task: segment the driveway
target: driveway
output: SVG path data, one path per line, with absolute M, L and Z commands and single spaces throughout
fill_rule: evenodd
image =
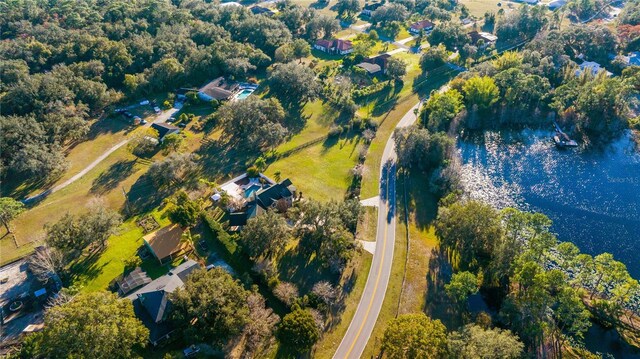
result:
M 60 190 L 70 185 L 82 177 L 94 168 L 101 162 L 118 149 L 130 142 L 131 138 L 127 138 L 108 149 L 87 166 L 78 173 L 65 181 L 51 188 L 36 195 L 24 199 L 23 202 L 26 203 L 43 198 Z M 142 126 L 145 127 L 149 127 L 154 123 L 163 123 L 180 110 L 183 104 L 179 104 L 174 107 L 161 113 L 152 121 Z
M 395 188 L 396 182 L 396 156 L 393 137 L 391 135 L 386 144 L 381 161 L 380 184 L 380 192 L 378 202 L 378 215 L 375 250 L 372 263 L 364 290 L 355 314 L 333 358 L 335 359 L 360 358 L 371 335 L 381 309 L 387 289 L 392 267 L 396 228 L 395 210 L 396 198 Z M 420 107 L 420 103 L 416 103 L 403 117 L 396 126 L 396 128 L 411 126 L 416 120 L 415 109 Z

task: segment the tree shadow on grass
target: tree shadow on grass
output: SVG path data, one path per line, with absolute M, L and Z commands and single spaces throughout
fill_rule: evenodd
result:
M 424 310 L 426 314 L 432 318 L 441 320 L 448 329 L 457 329 L 462 323 L 461 319 L 454 304 L 446 294 L 443 286 L 450 281 L 452 273 L 452 268 L 445 253 L 439 249 L 435 248 L 431 252 L 427 277 L 427 289 L 425 295 L 425 305 Z
M 102 251 L 94 250 L 86 256 L 77 259 L 69 266 L 69 279 L 72 283 L 78 281 L 89 281 L 95 278 L 102 273 L 102 269 L 110 262 L 103 263 L 100 265 L 97 264 L 98 259 L 101 257 Z
M 117 187 L 119 183 L 123 181 L 133 173 L 135 168 L 136 160 L 120 160 L 112 165 L 105 171 L 103 172 L 94 180 L 90 192 L 96 194 L 103 194 Z
M 410 174 L 404 177 L 407 181 L 409 212 L 413 214 L 417 227 L 423 230 L 429 227 L 437 217 L 438 203 L 438 198 L 427 189 L 429 179 L 426 174 Z
M 311 290 L 314 284 L 320 281 L 328 281 L 335 284 L 339 279 L 338 275 L 330 273 L 328 269 L 323 268 L 319 261 L 316 257 L 310 257 L 301 251 L 296 247 L 286 252 L 278 262 L 277 266 L 280 277 L 297 284 L 301 293 L 305 293 Z
M 130 216 L 136 214 L 149 212 L 154 208 L 159 206 L 165 198 L 171 194 L 172 190 L 168 188 L 161 189 L 157 189 L 151 180 L 148 175 L 143 175 L 133 184 L 126 194 L 126 201 L 123 207 L 125 215 Z
M 230 178 L 234 174 L 245 171 L 262 153 L 261 149 L 257 148 L 249 148 L 241 143 L 230 139 L 225 140 L 222 139 L 214 141 L 206 142 L 200 147 L 196 153 L 200 156 L 200 160 L 202 173 L 206 178 Z

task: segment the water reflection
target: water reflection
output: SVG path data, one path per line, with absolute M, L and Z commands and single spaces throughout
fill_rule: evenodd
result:
M 487 132 L 483 134 L 467 135 L 457 141 L 461 160 L 460 166 L 462 185 L 472 197 L 486 201 L 499 208 L 513 206 L 525 210 L 539 211 L 548 215 L 554 222 L 553 229 L 561 240 L 573 241 L 585 252 L 595 255 L 607 251 L 625 263 L 635 278 L 640 278 L 640 174 L 640 154 L 629 132 L 616 140 L 598 148 L 562 150 L 557 149 L 551 140 L 552 132 L 524 130 L 517 131 Z

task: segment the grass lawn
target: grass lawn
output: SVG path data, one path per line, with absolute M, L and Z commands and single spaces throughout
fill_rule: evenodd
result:
M 137 255 L 137 251 L 143 244 L 142 236 L 144 235 L 143 230 L 136 223 L 139 217 L 135 217 L 125 222 L 119 229 L 119 233 L 110 238 L 106 249 L 98 256 L 93 261 L 91 257 L 72 267 L 72 280 L 74 285 L 81 286 L 83 291 L 91 292 L 92 291 L 105 290 L 113 280 L 124 273 L 125 265 L 125 261 L 132 258 Z M 162 275 L 170 268 L 167 266 L 161 266 L 154 258 L 150 257 L 143 263 L 142 267 L 149 275 L 153 279 Z M 169 220 L 159 212 L 153 212 L 152 214 L 161 227 L 169 224 Z
M 438 243 L 432 224 L 433 220 L 437 214 L 437 199 L 428 192 L 423 190 L 423 184 L 428 180 L 423 176 L 411 176 L 406 179 L 407 200 L 409 215 L 409 225 L 408 229 L 409 245 L 405 282 L 402 292 L 402 297 L 400 309 L 400 313 L 414 313 L 423 311 L 426 303 L 427 280 L 429 271 L 429 260 Z M 405 236 L 407 229 L 404 223 L 402 225 Z
M 326 103 L 323 103 L 320 99 L 306 104 L 303 110 L 302 116 L 307 117 L 306 125 L 301 132 L 295 135 L 289 140 L 278 147 L 277 147 L 276 151 L 281 153 L 292 149 L 300 145 L 327 135 L 329 129 L 334 122 L 339 118 L 340 114 L 338 110 Z
M 305 198 L 312 198 L 325 201 L 333 199 L 342 200 L 351 183 L 353 175 L 349 172 L 357 164 L 362 142 L 359 137 L 348 137 L 344 135 L 339 138 L 328 139 L 322 142 L 293 153 L 270 164 L 266 172 L 267 175 L 273 177 L 276 172 L 281 172 L 281 178 L 290 178 Z
M 466 6 L 469 10 L 470 16 L 483 19 L 485 12 L 490 12 L 497 13 L 501 9 L 505 9 L 505 11 L 512 8 L 516 8 L 520 5 L 517 3 L 508 1 L 492 0 L 461 0 L 460 3 Z M 498 6 L 499 2 L 503 6 Z
M 331 325 L 321 338 L 314 348 L 313 358 L 331 358 L 339 345 L 355 313 L 364 289 L 370 268 L 373 256 L 367 252 L 363 250 L 352 262 L 353 273 L 357 274 L 353 287 L 343 302 L 343 310 L 333 313 L 329 321 Z M 373 207 L 365 207 L 364 212 L 363 220 L 359 223 L 356 238 L 360 240 L 374 241 L 376 234 L 377 208 Z M 342 282 L 343 286 L 349 276 L 345 275 Z

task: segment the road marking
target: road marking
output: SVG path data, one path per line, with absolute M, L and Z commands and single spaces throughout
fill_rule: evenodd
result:
M 347 353 L 346 358 L 350 358 L 349 357 L 354 348 L 355 344 L 358 340 L 364 327 L 374 300 L 377 290 L 384 262 L 384 253 L 386 245 L 387 239 L 388 229 L 388 225 L 389 221 L 385 220 L 384 234 L 383 237 L 382 255 L 377 277 L 371 297 L 370 302 L 365 313 L 365 317 Z M 389 185 L 389 170 L 387 170 L 386 193 L 388 203 Z M 387 204 L 388 213 L 390 209 L 389 205 Z

